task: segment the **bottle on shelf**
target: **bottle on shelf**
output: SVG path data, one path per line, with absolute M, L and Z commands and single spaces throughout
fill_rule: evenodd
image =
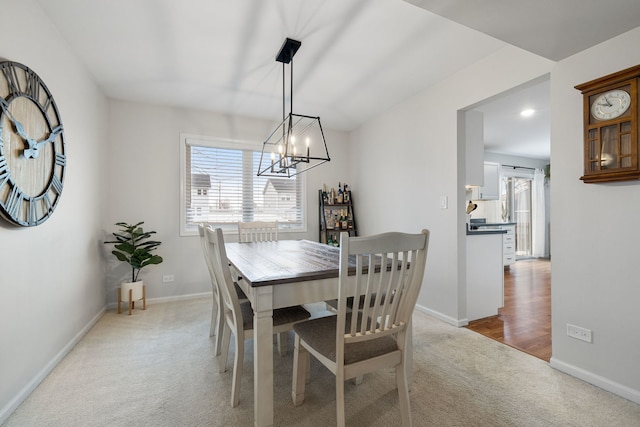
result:
M 329 197 L 329 204 L 331 205 L 336 203 L 336 195 L 335 190 L 332 186 Z
M 334 229 L 335 227 L 335 223 L 333 217 L 329 214 L 328 216 L 327 214 L 326 227 L 328 229 Z
M 343 202 L 348 204 L 350 201 L 350 195 L 347 188 L 348 188 L 347 184 L 345 182 L 344 187 L 344 200 Z
M 337 204 L 342 204 L 344 201 L 344 194 L 343 192 L 341 183 L 339 181 L 339 187 L 337 195 Z

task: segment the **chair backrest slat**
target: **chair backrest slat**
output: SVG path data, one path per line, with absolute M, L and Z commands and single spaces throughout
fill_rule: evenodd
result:
M 266 241 L 278 241 L 278 222 L 276 221 L 271 222 L 263 221 L 255 221 L 253 222 L 238 222 L 238 232 L 239 236 L 238 238 L 240 243 Z
M 390 274 L 391 276 L 384 291 L 384 295 L 393 296 L 399 286 L 398 282 L 402 277 L 404 267 L 397 253 L 393 253 L 391 260 L 391 269 Z M 391 326 L 386 320 L 395 312 L 394 307 L 396 307 L 398 299 L 390 297 L 385 299 L 380 303 L 382 304 L 380 317 L 384 322 L 380 325 L 383 330 Z

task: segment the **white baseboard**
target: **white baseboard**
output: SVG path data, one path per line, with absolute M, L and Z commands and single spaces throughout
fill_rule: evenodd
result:
M 64 358 L 97 322 L 106 313 L 106 308 L 102 308 L 85 326 L 82 330 L 81 330 L 71 339 L 69 343 L 62 348 L 44 367 L 7 405 L 0 410 L 0 424 L 4 423 L 9 417 L 20 405 L 38 386 Z
M 550 366 L 556 369 L 610 392 L 629 400 L 640 405 L 640 390 L 636 390 L 603 377 L 570 364 L 561 361 L 551 356 L 550 362 Z
M 468 319 L 456 319 L 447 315 L 441 313 L 430 309 L 426 307 L 416 304 L 416 310 L 420 311 L 431 316 L 436 318 L 444 322 L 457 327 L 462 327 L 468 325 Z
M 145 299 L 147 304 L 157 304 L 171 302 L 188 300 L 201 298 L 208 297 L 212 297 L 212 292 L 205 292 L 203 293 L 190 294 L 184 295 L 173 296 L 167 297 L 149 298 Z M 107 305 L 107 309 L 113 309 L 117 308 L 117 302 L 112 302 Z

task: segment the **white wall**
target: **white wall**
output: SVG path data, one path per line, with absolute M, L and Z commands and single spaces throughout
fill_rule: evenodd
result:
M 551 161 L 553 168 L 551 192 L 552 232 L 551 251 L 553 258 L 552 268 L 553 366 L 640 403 L 640 343 L 637 326 L 640 315 L 640 285 L 637 268 L 637 243 L 640 239 L 637 210 L 640 206 L 640 181 L 600 184 L 583 184 L 579 179 L 583 172 L 582 136 L 582 98 L 575 85 L 640 63 L 640 28 L 555 64 L 512 47 L 508 47 L 381 115 L 352 134 L 352 150 L 359 155 L 354 183 L 361 188 L 360 209 L 368 214 L 360 218 L 360 227 L 364 234 L 393 229 L 415 231 L 427 226 L 432 232 L 425 279 L 418 303 L 422 309 L 452 324 L 464 324 L 466 315 L 465 239 L 464 232 L 464 183 L 465 143 L 456 139 L 456 117 L 459 110 L 551 71 Z M 567 322 L 593 330 L 593 343 L 589 344 L 566 337 Z M 449 197 L 449 209 L 439 209 L 440 196 Z
M 582 95 L 573 86 L 636 65 L 640 63 L 640 27 L 636 29 L 560 62 L 553 71 L 551 81 L 551 132 L 552 184 L 551 188 L 552 230 L 552 330 L 553 350 L 552 365 L 595 383 L 640 403 L 640 334 L 637 326 L 640 319 L 640 281 L 638 271 L 638 243 L 640 239 L 638 212 L 640 205 L 640 181 L 631 181 L 619 183 L 585 184 L 578 178 L 583 175 L 583 138 Z M 593 330 L 593 344 L 568 338 L 566 334 L 567 322 Z
M 494 162 L 502 164 L 532 168 L 544 169 L 544 167 L 550 163 L 550 159 L 540 159 L 530 158 L 518 156 L 506 155 L 498 153 L 488 152 L 484 152 L 484 160 L 488 162 Z
M 106 145 L 106 103 L 88 74 L 37 4 L 31 0 L 0 0 L 0 10 L 2 14 L 2 35 L 0 39 L 0 57 L 22 63 L 33 69 L 44 81 L 56 100 L 64 124 L 68 167 L 61 199 L 52 217 L 39 226 L 27 228 L 10 226 L 5 220 L 0 220 L 0 424 L 61 358 L 88 325 L 100 315 L 105 305 L 104 267 L 100 260 L 99 234 L 104 196 L 103 162 Z
M 549 72 L 552 62 L 513 47 L 506 47 L 476 64 L 393 108 L 360 128 L 352 136 L 352 158 L 357 158 L 355 184 L 361 190 L 359 211 L 367 214 L 360 214 L 359 227 L 366 234 L 395 229 L 402 231 L 416 232 L 423 228 L 431 229 L 430 247 L 424 284 L 418 303 L 426 311 L 452 324 L 461 325 L 466 323 L 466 282 L 465 185 L 466 145 L 463 137 L 458 141 L 457 124 L 458 111 Z M 448 209 L 440 209 L 440 197 L 448 197 Z
M 165 258 L 161 265 L 148 267 L 140 274 L 145 282 L 149 299 L 170 299 L 180 296 L 211 292 L 211 286 L 197 236 L 179 236 L 179 173 L 180 133 L 185 133 L 245 141 L 255 141 L 259 150 L 263 141 L 279 123 L 278 119 L 271 121 L 236 117 L 199 111 L 110 100 L 109 105 L 109 191 L 107 195 L 109 202 L 103 227 L 104 238 L 116 228 L 112 225 L 118 221 L 132 222 L 145 221 L 144 226 L 157 232 L 154 237 L 163 242 L 156 252 Z M 349 183 L 353 181 L 349 165 L 347 133 L 324 129 L 331 161 L 304 173 L 307 190 L 307 231 L 303 233 L 280 233 L 283 239 L 296 238 L 318 239 L 318 192 L 323 183 L 337 188 L 338 181 Z M 108 301 L 115 304 L 117 288 L 129 270 L 119 264 L 110 253 L 110 247 L 104 247 L 103 254 L 108 263 Z M 176 282 L 162 283 L 163 274 L 173 274 Z M 224 235 L 228 241 L 237 241 L 237 235 Z M 352 187 L 356 204 L 359 188 Z

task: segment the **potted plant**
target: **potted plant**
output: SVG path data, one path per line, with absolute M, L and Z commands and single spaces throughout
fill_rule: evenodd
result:
M 128 263 L 131 267 L 131 282 L 123 282 L 121 288 L 118 289 L 118 313 L 120 313 L 120 303 L 124 301 L 128 302 L 129 310 L 130 315 L 135 301 L 143 299 L 143 309 L 146 309 L 146 302 L 145 289 L 143 281 L 138 279 L 140 271 L 145 267 L 150 265 L 159 264 L 163 261 L 162 257 L 152 252 L 162 243 L 160 241 L 150 240 L 151 236 L 157 232 L 153 231 L 145 231 L 141 226 L 145 222 L 139 222 L 133 225 L 123 222 L 118 222 L 115 225 L 120 227 L 120 231 L 112 233 L 116 240 L 103 242 L 106 244 L 115 244 L 113 253 L 119 261 Z

